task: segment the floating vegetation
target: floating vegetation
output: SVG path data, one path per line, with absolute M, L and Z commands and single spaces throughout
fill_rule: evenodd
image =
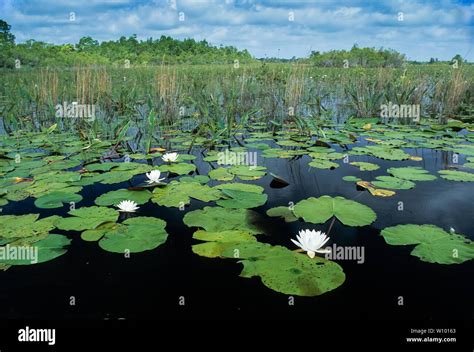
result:
M 433 225 L 420 225 L 408 224 L 406 225 L 401 225 L 385 228 L 381 233 L 387 243 L 391 245 L 416 245 L 411 254 L 426 262 L 442 264 L 459 264 L 469 260 L 474 259 L 474 243 L 467 238 L 461 235 L 453 233 L 449 233 L 438 227 Z
M 317 224 L 326 222 L 334 216 L 343 224 L 349 226 L 363 226 L 368 225 L 375 221 L 376 215 L 372 209 L 360 203 L 340 197 L 335 197 L 324 196 L 317 198 L 311 197 L 305 200 L 303 200 L 294 205 L 293 211 L 296 217 L 304 219 L 304 221 Z
M 283 218 L 286 222 L 293 222 L 298 221 L 298 219 L 294 214 L 291 208 L 292 207 L 279 206 L 278 207 L 272 208 L 268 210 L 267 210 L 266 214 L 271 217 L 279 217 Z
M 377 176 L 375 180 L 370 183 L 377 187 L 392 189 L 402 190 L 410 189 L 415 187 L 415 183 L 401 178 L 390 176 Z
M 361 187 L 368 190 L 372 195 L 382 197 L 388 197 L 392 196 L 396 194 L 394 191 L 390 191 L 390 190 L 376 188 L 375 185 L 369 182 L 365 181 L 357 181 L 356 184 Z
M 379 169 L 380 167 L 376 164 L 365 162 L 351 162 L 350 165 L 357 166 L 360 170 L 361 171 L 373 171 Z
M 100 229 L 96 229 L 95 236 L 101 238 L 98 243 L 101 248 L 107 251 L 117 253 L 135 253 L 155 249 L 166 241 L 168 235 L 165 230 L 166 222 L 160 219 L 148 217 L 138 217 L 128 219 L 121 223 L 111 227 L 107 226 Z M 89 239 L 91 235 L 86 235 Z
M 440 170 L 438 172 L 442 178 L 452 181 L 469 182 L 474 182 L 474 174 L 466 172 L 453 170 Z
M 175 217 L 173 226 L 185 225 L 193 229 L 191 252 L 203 258 L 214 258 L 216 267 L 223 257 L 241 266 L 241 278 L 258 277 L 265 287 L 284 294 L 303 296 L 317 296 L 336 289 L 345 282 L 344 264 L 323 247 L 336 220 L 339 228 L 378 228 L 378 205 L 417 191 L 419 182 L 432 181 L 434 189 L 455 181 L 474 182 L 472 134 L 458 132 L 449 127 L 443 129 L 381 124 L 371 120 L 349 120 L 344 125 L 325 120 L 301 130 L 290 123 L 291 128 L 266 131 L 269 127 L 265 121 L 256 118 L 252 126 L 237 126 L 230 135 L 209 139 L 210 132 L 186 132 L 159 126 L 160 136 L 147 147 L 140 146 L 140 138 L 126 137 L 124 132 L 107 139 L 93 138 L 86 139 L 54 129 L 46 129 L 40 132 L 18 132 L 0 139 L 0 208 L 4 209 L 0 218 L 0 253 L 11 246 L 23 246 L 40 252 L 34 264 L 65 256 L 73 238 L 86 245 L 97 245 L 105 251 L 119 254 L 136 253 L 154 250 L 179 234 L 166 229 L 170 211 Z M 445 231 L 433 225 L 402 225 L 383 228 L 381 234 L 388 245 L 414 245 L 411 254 L 426 262 L 442 264 L 461 264 L 474 258 L 473 246 L 468 237 Z M 29 259 L 0 258 L 0 269 L 5 270 L 32 263 Z M 430 152 L 443 153 L 449 161 L 434 168 L 426 154 Z M 290 236 L 273 236 L 274 227 L 283 229 L 287 226 L 293 234 L 302 230 L 293 244 Z M 21 214 L 21 206 L 29 201 L 38 212 Z M 342 238 L 333 232 L 330 239 L 336 243 Z M 8 214 L 13 209 L 19 209 L 20 215 Z M 463 123 L 463 132 L 473 126 Z M 294 190 L 301 196 L 292 200 Z M 302 248 L 292 251 L 292 244 Z
M 420 167 L 401 167 L 397 168 L 390 168 L 386 171 L 396 178 L 412 181 L 431 181 L 437 178 L 435 175 L 431 175 L 427 170 L 425 170 Z

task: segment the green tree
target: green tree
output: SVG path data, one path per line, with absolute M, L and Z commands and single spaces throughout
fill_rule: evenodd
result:
M 90 37 L 82 37 L 76 45 L 76 49 L 81 52 L 90 52 L 95 50 L 99 45 L 98 41 Z
M 463 63 L 464 61 L 464 60 L 460 54 L 456 54 L 451 60 L 451 62 L 452 64 L 457 63 L 458 65 Z
M 10 45 L 14 45 L 15 36 L 11 33 L 10 32 L 11 26 L 6 22 L 0 19 L 0 46 Z

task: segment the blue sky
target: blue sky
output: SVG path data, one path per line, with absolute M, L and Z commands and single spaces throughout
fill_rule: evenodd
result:
M 293 0 L 287 1 L 273 0 L 82 0 L 0 0 L 0 17 L 10 24 L 18 42 L 33 39 L 54 43 L 76 43 L 82 36 L 90 36 L 101 41 L 137 34 L 139 39 L 167 35 L 180 39 L 190 37 L 200 40 L 205 39 L 215 45 L 232 45 L 242 49 L 246 48 L 256 57 L 272 56 L 279 57 L 306 56 L 313 50 L 350 49 L 354 42 L 361 46 L 392 48 L 404 53 L 411 59 L 427 60 L 431 57 L 450 59 L 458 53 L 474 62 L 473 36 L 474 32 L 473 16 L 474 10 L 473 1 L 461 0 L 379 0 L 369 1 Z M 75 17 L 74 21 L 69 20 L 72 11 Z

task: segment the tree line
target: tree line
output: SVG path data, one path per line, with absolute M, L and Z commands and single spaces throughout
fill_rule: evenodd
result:
M 100 43 L 91 37 L 83 37 L 75 44 L 63 44 L 57 45 L 31 39 L 23 43 L 15 43 L 15 37 L 11 32 L 11 26 L 6 22 L 0 19 L 0 68 L 14 68 L 19 66 L 34 67 L 67 67 L 81 65 L 117 65 L 121 66 L 140 65 L 176 64 L 185 63 L 192 64 L 235 63 L 237 59 L 239 63 L 247 63 L 257 61 L 246 49 L 240 50 L 232 46 L 213 46 L 205 40 L 198 41 L 191 39 L 178 40 L 168 36 L 162 36 L 158 39 L 138 40 L 136 34 L 128 37 L 123 36 L 116 40 L 104 41 Z M 333 50 L 326 52 L 312 51 L 309 58 L 296 58 L 288 59 L 270 58 L 260 59 L 261 61 L 278 62 L 298 61 L 321 67 L 400 67 L 408 62 L 405 55 L 391 49 L 359 48 L 356 44 L 349 50 Z M 451 61 L 455 61 L 459 64 L 465 62 L 460 55 L 456 55 Z M 429 63 L 438 63 L 437 59 L 431 58 Z M 411 61 L 412 65 L 418 63 Z

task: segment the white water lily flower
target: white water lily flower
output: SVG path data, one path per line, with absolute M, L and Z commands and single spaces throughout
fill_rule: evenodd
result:
M 136 202 L 129 200 L 123 200 L 125 201 L 121 201 L 117 206 L 118 207 L 120 212 L 134 212 L 139 209 L 139 208 Z
M 146 181 L 148 184 L 159 183 L 165 179 L 166 178 L 160 178 L 161 174 L 162 173 L 158 170 L 152 170 L 151 172 L 147 173 L 146 174 L 149 180 Z
M 166 162 L 174 162 L 176 161 L 178 157 L 178 153 L 174 153 L 176 152 L 172 153 L 166 153 L 162 156 L 162 160 Z
M 307 254 L 310 258 L 314 258 L 316 253 L 328 253 L 331 251 L 328 249 L 320 249 L 329 239 L 325 234 L 320 231 L 306 229 L 299 231 L 299 235 L 296 235 L 298 241 L 291 239 L 292 242 L 302 249 L 307 252 Z
M 450 233 L 453 234 L 455 233 L 455 229 L 452 227 L 450 227 Z

